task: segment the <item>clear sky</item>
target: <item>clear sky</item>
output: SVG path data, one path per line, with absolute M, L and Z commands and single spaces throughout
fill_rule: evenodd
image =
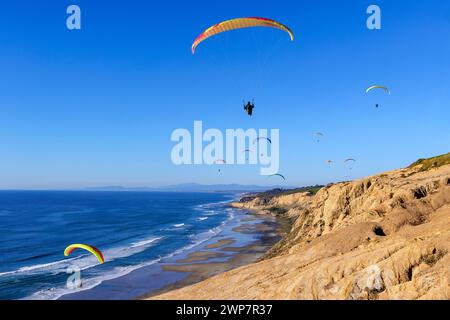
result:
M 219 176 L 216 168 L 205 166 L 174 166 L 170 159 L 172 131 L 177 128 L 192 128 L 194 120 L 203 120 L 205 128 L 279 128 L 281 143 L 280 172 L 286 176 L 288 185 L 306 185 L 343 180 L 349 172 L 342 162 L 349 157 L 356 158 L 351 177 L 357 178 L 407 165 L 420 158 L 450 152 L 450 2 L 441 0 L 339 1 L 310 0 L 278 1 L 165 1 L 19 0 L 1 3 L 0 14 L 0 188 L 70 188 L 111 185 L 134 186 L 155 186 L 188 182 L 259 184 L 276 183 L 260 176 L 258 166 L 232 166 L 224 168 Z M 265 29 L 231 32 L 200 45 L 195 56 L 190 53 L 191 42 L 205 28 L 219 21 L 241 16 L 261 16 L 275 19 L 291 27 L 296 36 L 294 43 L 281 31 Z M 71 4 L 80 5 L 82 12 L 82 31 L 69 31 L 66 27 L 66 8 Z M 382 12 L 382 30 L 368 31 L 366 9 L 371 4 L 380 5 Z M 392 90 L 391 97 L 379 92 L 366 96 L 364 89 L 373 84 L 384 84 Z M 242 111 L 241 100 L 255 97 L 255 115 L 251 119 Z M 318 144 L 311 133 L 319 131 L 326 135 Z M 328 159 L 335 161 L 329 169 L 326 163 Z

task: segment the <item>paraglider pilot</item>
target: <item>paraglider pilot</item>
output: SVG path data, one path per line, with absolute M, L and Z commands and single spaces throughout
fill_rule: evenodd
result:
M 244 104 L 244 109 L 250 117 L 251 115 L 252 117 L 254 106 L 255 108 L 254 104 L 254 100 L 252 100 L 252 102 L 248 101 L 246 105 L 244 100 L 243 102 Z

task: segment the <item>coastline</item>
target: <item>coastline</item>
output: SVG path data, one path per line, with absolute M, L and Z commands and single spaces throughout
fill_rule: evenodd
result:
M 257 214 L 253 211 L 242 208 L 236 208 L 231 205 L 232 202 L 226 202 L 225 206 L 232 210 L 233 218 L 227 222 L 219 232 L 187 249 L 179 250 L 174 254 L 160 259 L 145 266 L 135 269 L 119 277 L 105 280 L 93 287 L 59 296 L 58 300 L 88 300 L 92 299 L 99 300 L 145 299 L 200 282 L 214 276 L 236 268 L 256 262 L 264 256 L 283 236 L 283 229 L 277 218 L 270 216 Z
M 260 214 L 258 210 L 238 208 L 232 205 L 236 202 L 230 202 L 228 206 L 244 211 L 247 218 L 241 219 L 241 224 L 231 229 L 236 235 L 240 234 L 257 236 L 257 239 L 245 245 L 239 245 L 233 237 L 222 239 L 218 239 L 216 242 L 206 245 L 191 253 L 184 259 L 177 260 L 175 264 L 168 264 L 163 267 L 163 272 L 173 272 L 185 274 L 185 277 L 158 290 L 152 291 L 137 298 L 141 300 L 154 299 L 152 298 L 168 292 L 195 284 L 208 279 L 214 276 L 237 268 L 257 262 L 266 255 L 274 245 L 280 241 L 286 233 L 279 218 Z M 250 223 L 259 221 L 255 224 Z
M 406 168 L 389 171 L 365 178 L 337 183 L 309 190 L 261 193 L 244 199 L 235 205 L 241 208 L 252 208 L 267 216 L 278 215 L 294 219 L 291 231 L 258 261 L 214 276 L 198 283 L 153 297 L 157 300 L 378 300 L 449 300 L 450 229 L 450 158 L 448 154 L 430 159 L 422 159 Z

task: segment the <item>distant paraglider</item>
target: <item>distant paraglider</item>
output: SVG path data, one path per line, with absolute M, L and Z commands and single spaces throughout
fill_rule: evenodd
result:
M 366 89 L 366 94 L 372 91 L 373 90 L 378 89 L 383 90 L 388 94 L 390 95 L 391 93 L 389 88 L 385 86 L 377 85 L 373 85 L 375 86 L 372 86 Z M 378 103 L 374 106 L 377 108 L 379 108 L 379 104 Z
M 103 255 L 100 250 L 92 246 L 87 245 L 83 244 L 72 244 L 67 247 L 64 252 L 64 256 L 68 256 L 76 249 L 82 249 L 87 251 L 93 254 L 102 265 L 104 263 L 104 259 Z
M 320 132 L 316 132 L 313 134 L 315 138 L 317 141 L 318 144 L 324 136 L 324 134 Z
M 332 160 L 327 160 L 327 163 L 330 168 L 333 162 Z
M 253 144 L 255 144 L 261 140 L 267 140 L 270 144 L 272 143 L 271 139 L 270 139 L 266 137 L 258 137 L 260 138 L 256 138 L 253 142 Z
M 388 87 L 385 86 L 375 85 L 373 86 L 372 86 L 366 89 L 366 93 L 368 93 L 373 90 L 376 89 L 381 89 L 385 91 L 386 93 L 390 95 L 391 93 Z
M 254 152 L 250 149 L 246 149 L 242 151 L 242 153 L 246 153 L 247 154 L 246 161 L 248 161 L 249 160 L 248 155 L 249 154 Z
M 224 165 L 228 163 L 223 159 L 217 159 L 219 160 L 215 160 L 214 163 L 215 164 L 219 164 Z M 222 173 L 221 172 L 221 169 L 218 169 L 218 174 Z
M 345 160 L 344 163 L 345 164 L 352 163 L 356 162 L 356 160 L 352 158 L 349 158 Z M 351 171 L 353 169 L 350 165 L 349 170 Z
M 272 177 L 281 177 L 285 182 L 286 180 L 286 178 L 281 174 L 272 174 L 274 175 L 270 175 L 269 178 Z

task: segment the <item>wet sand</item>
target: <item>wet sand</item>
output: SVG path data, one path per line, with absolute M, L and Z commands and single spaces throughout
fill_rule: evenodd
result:
M 231 238 L 230 239 L 226 239 L 218 240 L 217 242 L 206 246 L 205 248 L 209 249 L 213 249 L 222 247 L 228 245 L 229 245 L 235 242 L 235 240 Z
M 236 211 L 234 219 L 229 222 L 220 233 L 187 251 L 137 269 L 121 277 L 103 281 L 100 285 L 89 289 L 62 296 L 61 300 L 108 300 L 145 299 L 175 289 L 194 284 L 220 273 L 252 263 L 259 259 L 276 243 L 281 239 L 283 233 L 279 221 L 273 217 L 257 215 L 246 211 Z
M 223 256 L 223 253 L 212 252 L 204 251 L 200 251 L 198 252 L 194 252 L 188 255 L 188 257 L 184 259 L 177 260 L 176 262 L 179 263 L 187 263 L 203 261 L 214 258 L 219 258 Z
M 252 234 L 256 236 L 256 239 L 250 243 L 245 245 L 233 245 L 238 241 L 228 234 L 226 239 L 220 239 L 210 244 L 205 246 L 200 250 L 192 253 L 185 259 L 179 260 L 173 264 L 166 264 L 161 268 L 165 272 L 186 274 L 182 279 L 160 289 L 140 297 L 140 299 L 150 299 L 154 296 L 176 289 L 186 286 L 194 284 L 213 276 L 235 268 L 255 262 L 261 257 L 277 242 L 281 239 L 282 234 L 280 226 L 277 220 L 273 219 L 253 224 L 247 224 L 247 222 L 261 220 L 250 215 L 242 220 L 243 224 L 232 229 L 238 238 L 239 234 L 247 235 Z

